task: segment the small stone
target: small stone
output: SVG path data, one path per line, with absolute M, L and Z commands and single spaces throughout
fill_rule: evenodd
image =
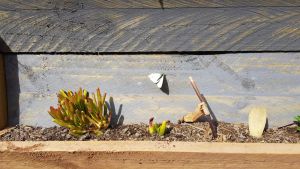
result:
M 136 134 L 135 132 L 135 137 L 140 137 L 141 135 L 141 134 L 137 132 Z
M 85 134 L 79 137 L 80 142 L 81 141 L 91 138 L 91 135 L 88 133 Z
M 249 119 L 248 125 L 249 123 L 249 128 L 250 134 L 252 137 L 261 138 L 263 133 L 266 126 L 267 118 L 267 113 L 266 108 L 260 107 L 254 107 L 256 108 L 252 108 L 251 112 L 249 114 L 248 121 Z
M 130 131 L 129 133 L 128 131 L 127 136 L 131 136 L 132 135 Z
M 46 129 L 47 128 L 41 128 L 40 133 L 44 133 Z
M 27 133 L 28 132 L 32 130 L 32 127 L 28 126 L 25 126 L 24 129 Z
M 66 137 L 68 139 L 70 139 L 72 136 L 69 134 L 67 134 Z
M 104 135 L 109 135 L 110 131 L 108 128 L 104 133 Z
M 246 137 L 241 133 L 239 136 L 240 139 L 245 139 Z

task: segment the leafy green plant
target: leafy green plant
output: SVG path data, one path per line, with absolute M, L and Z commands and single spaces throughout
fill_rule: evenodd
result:
M 300 115 L 297 116 L 293 119 L 295 120 L 294 123 L 296 123 L 298 125 L 297 129 L 300 133 Z
M 53 118 L 53 122 L 54 122 L 61 126 L 68 128 L 71 134 L 77 136 L 82 135 L 86 133 L 93 133 L 96 135 L 101 135 L 103 130 L 107 129 L 110 124 L 112 113 L 108 108 L 105 101 L 106 93 L 102 96 L 99 87 L 96 91 L 96 94 L 92 93 L 92 98 L 89 97 L 89 93 L 87 91 L 80 88 L 77 92 L 68 91 L 60 90 L 57 96 L 58 98 L 58 106 L 59 107 L 55 108 L 51 106 L 48 112 Z
M 168 125 L 169 121 L 164 121 L 160 124 L 162 125 L 159 125 L 153 122 L 154 120 L 153 116 L 151 119 L 150 117 L 148 131 L 150 135 L 159 134 L 157 135 L 162 136 L 166 134 L 167 128 L 167 123 Z

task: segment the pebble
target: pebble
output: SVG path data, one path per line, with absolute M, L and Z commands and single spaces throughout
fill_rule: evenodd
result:
M 41 128 L 40 133 L 44 134 L 43 133 L 45 132 L 46 128 Z
M 135 137 L 140 137 L 141 135 L 141 133 L 137 133 L 139 132 L 135 133 Z
M 32 130 L 32 127 L 28 126 L 25 126 L 24 129 L 27 133 L 28 132 Z
M 67 133 L 68 131 L 68 129 L 66 127 L 65 130 L 64 128 L 62 132 Z
M 88 133 L 85 134 L 79 137 L 80 142 L 81 141 L 91 138 L 90 134 Z
M 239 138 L 241 139 L 245 139 L 246 137 L 241 133 L 240 132 Z
M 104 135 L 109 135 L 110 134 L 110 130 L 108 128 L 104 133 Z
M 66 137 L 68 139 L 70 139 L 72 136 L 69 134 L 67 134 Z

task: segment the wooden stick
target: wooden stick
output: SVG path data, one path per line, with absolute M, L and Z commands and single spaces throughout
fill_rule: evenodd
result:
M 201 96 L 201 94 L 195 82 L 194 81 L 191 76 L 189 78 L 192 86 L 194 90 L 200 101 L 200 102 L 204 102 L 204 101 Z
M 278 127 L 278 129 L 280 129 L 294 125 L 296 125 L 296 123 L 295 122 L 282 126 Z

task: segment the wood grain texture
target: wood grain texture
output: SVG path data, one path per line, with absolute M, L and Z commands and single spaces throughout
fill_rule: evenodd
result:
M 4 58 L 0 53 L 0 129 L 3 129 L 7 124 L 7 105 L 6 90 L 5 83 L 6 85 L 5 76 L 4 59 Z
M 186 168 L 223 168 L 250 168 L 266 169 L 271 167 L 275 169 L 295 169 L 299 167 L 299 160 L 300 156 L 298 144 L 248 144 L 204 143 L 168 142 L 139 142 L 127 141 L 103 142 L 99 141 L 95 142 L 69 142 L 0 142 L 0 155 L 1 153 L 0 166 L 3 167 L 28 169 L 35 168 L 49 168 L 53 169 L 68 168 L 107 168 L 107 166 L 114 168 L 173 168 L 177 169 Z
M 38 10 L 34 9 L 18 10 L 13 10 L 4 9 L 0 10 L 0 36 L 6 43 L 12 52 L 156 52 L 179 51 L 298 51 L 300 47 L 300 7 L 237 7 L 215 8 L 174 8 L 162 10 L 160 9 L 143 9 L 139 8 L 131 9 L 106 9 L 108 8 L 71 10 L 63 9 L 52 9 Z
M 273 6 L 280 7 L 300 6 L 300 2 L 296 0 L 278 0 L 274 1 L 256 0 L 249 1 L 245 0 L 213 0 L 215 1 L 207 0 L 146 0 L 1 0 L 0 5 L 0 9 L 14 10 L 27 9 L 33 9 L 37 10 L 46 9 L 64 9 L 73 10 L 84 9 L 107 8 L 188 8 L 188 7 L 192 8 L 199 7 L 203 8 L 224 7 L 275 7 Z
M 206 97 L 213 111 L 220 120 L 231 122 L 247 122 L 248 114 L 252 106 L 259 105 L 265 106 L 268 110 L 269 122 L 271 126 L 286 124 L 296 115 L 300 113 L 300 90 L 299 86 L 300 80 L 300 53 L 268 53 L 260 54 L 251 53 L 245 54 L 203 55 L 17 55 L 15 59 L 14 55 L 8 55 L 6 61 L 8 75 L 16 74 L 20 77 L 8 76 L 8 98 L 10 119 L 18 116 L 21 124 L 49 126 L 53 125 L 47 111 L 51 105 L 56 105 L 56 98 L 55 93 L 61 89 L 77 90 L 80 86 L 94 92 L 98 86 L 110 96 L 113 96 L 117 113 L 122 103 L 122 113 L 125 118 L 125 123 L 140 122 L 147 122 L 149 117 L 154 116 L 160 119 L 168 119 L 175 122 L 186 113 L 194 110 L 198 100 L 188 80 L 188 76 L 192 76 L 198 84 L 201 91 Z M 162 92 L 148 79 L 147 75 L 154 72 L 166 73 L 169 89 L 169 96 Z M 15 107 L 16 102 L 19 103 L 19 114 Z M 15 91 L 19 91 L 17 102 Z

